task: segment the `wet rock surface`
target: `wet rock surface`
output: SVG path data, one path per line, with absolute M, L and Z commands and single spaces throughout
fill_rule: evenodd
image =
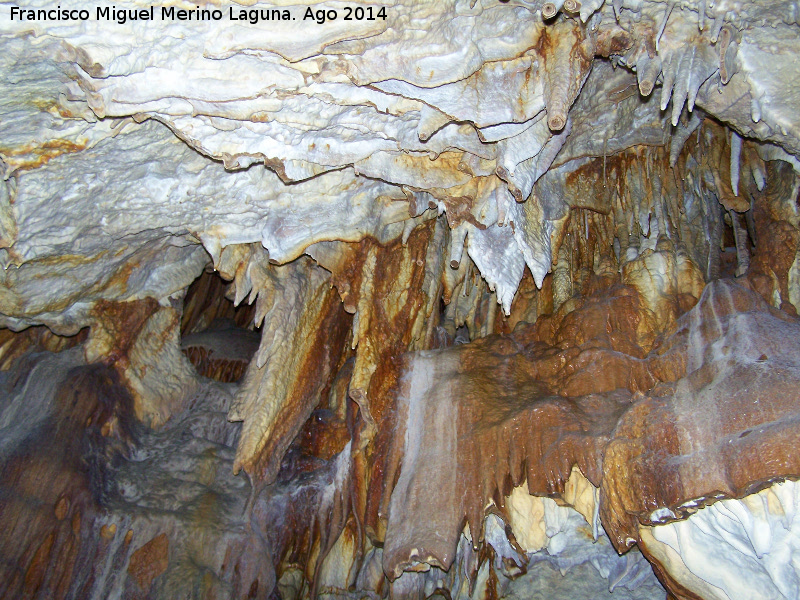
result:
M 42 0 L 26 0 L 24 7 L 3 4 L 0 49 L 0 596 L 14 598 L 558 598 L 797 598 L 796 508 L 800 281 L 800 94 L 798 8 L 794 1 L 412 0 L 244 7 L 241 19 L 221 5 L 154 7 L 156 19 L 52 20 L 4 16 L 51 7 Z M 302 18 L 306 10 L 327 10 L 325 23 Z M 118 11 L 150 8 L 138 0 L 125 0 Z M 170 17 L 181 8 L 194 11 L 192 21 Z M 225 18 L 200 18 L 218 8 Z

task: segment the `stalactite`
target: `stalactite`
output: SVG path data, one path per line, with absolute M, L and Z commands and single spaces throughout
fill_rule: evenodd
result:
M 707 219 L 709 236 L 708 241 L 708 258 L 707 281 L 713 281 L 719 279 L 721 272 L 721 260 L 720 253 L 724 227 L 724 223 L 721 211 L 716 199 L 707 196 L 707 201 L 708 210 L 706 214 Z
M 572 278 L 569 254 L 570 250 L 568 241 L 564 242 L 558 252 L 558 259 L 555 267 L 553 271 L 553 300 L 554 310 L 558 310 L 572 295 Z
M 731 130 L 730 149 L 730 179 L 734 196 L 739 196 L 739 187 L 740 167 L 742 144 L 742 138 L 735 132 Z
M 247 10 L 248 19 L 150 21 L 145 37 L 132 21 L 62 23 L 12 19 L 0 42 L 0 91 L 0 393 L 0 565 L 0 596 L 55 598 L 362 598 L 660 597 L 793 596 L 797 569 L 786 556 L 800 534 L 797 454 L 797 314 L 800 307 L 800 173 L 797 92 L 789 58 L 800 53 L 794 4 L 619 0 L 494 2 L 421 0 L 355 10 L 319 11 L 309 27 L 295 9 Z
M 694 113 L 685 127 L 680 125 L 676 128 L 671 141 L 670 148 L 670 166 L 675 167 L 677 163 L 679 155 L 680 155 L 686 142 L 689 138 L 702 124 L 703 120 L 697 113 Z
M 639 89 L 642 96 L 647 97 L 651 94 L 662 69 L 661 60 L 658 56 L 652 58 L 644 51 L 637 60 L 636 67 Z
M 719 52 L 719 65 L 720 79 L 723 84 L 727 84 L 736 72 L 738 67 L 737 63 L 738 43 L 735 37 L 733 27 L 726 26 L 721 29 L 718 42 Z
M 307 260 L 274 271 L 271 278 L 259 292 L 259 301 L 265 304 L 258 312 L 264 315 L 259 348 L 247 371 L 235 403 L 229 414 L 229 419 L 244 422 L 234 467 L 236 473 L 243 467 L 256 481 L 273 482 L 278 473 L 281 458 L 319 400 L 319 394 L 333 376 L 340 360 L 349 327 L 349 320 L 342 309 L 335 290 L 330 287 L 323 270 Z
M 750 263 L 749 239 L 746 230 L 741 224 L 739 215 L 733 211 L 729 211 L 729 215 L 731 220 L 735 241 L 737 260 L 737 264 L 734 276 L 739 277 L 747 273 Z
M 705 27 L 706 15 L 706 0 L 699 0 L 698 9 L 698 27 L 699 31 L 703 31 Z
M 554 132 L 559 132 L 566 126 L 568 111 L 580 91 L 591 67 L 591 57 L 594 51 L 592 39 L 585 37 L 581 27 L 570 19 L 564 19 L 547 28 L 541 50 L 544 60 L 544 101 L 547 112 L 548 126 Z
M 554 2 L 547 2 L 542 5 L 541 11 L 543 19 L 551 19 L 555 17 L 561 9 L 564 3 L 564 0 L 557 0 Z
M 665 30 L 670 16 L 674 8 L 674 2 L 667 2 L 666 5 L 663 16 L 661 18 L 657 33 L 655 39 L 655 45 L 656 51 L 659 51 L 660 41 L 663 34 Z M 662 98 L 662 111 L 665 107 Z

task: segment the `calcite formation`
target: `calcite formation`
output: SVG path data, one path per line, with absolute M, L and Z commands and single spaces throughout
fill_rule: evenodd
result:
M 11 598 L 448 598 L 791 599 L 799 597 L 800 320 L 800 6 L 793 1 L 533 0 L 238 1 L 53 5 L 42 0 L 0 2 L 0 596 Z

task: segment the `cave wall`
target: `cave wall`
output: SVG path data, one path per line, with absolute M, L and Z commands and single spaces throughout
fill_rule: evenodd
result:
M 0 509 L 0 596 L 17 598 L 299 598 L 325 596 L 339 598 L 796 598 L 800 593 L 798 507 L 800 244 L 800 148 L 798 70 L 800 11 L 794 2 L 455 0 L 397 0 L 380 4 L 352 3 L 382 16 L 346 21 L 343 3 L 311 2 L 312 10 L 337 11 L 323 23 L 303 18 L 307 7 L 280 1 L 258 23 L 228 18 L 240 5 L 217 5 L 224 18 L 176 21 L 160 11 L 152 22 L 126 19 L 46 20 L 2 4 L 0 70 Z M 49 8 L 39 0 L 28 0 L 23 11 Z M 118 9 L 148 8 L 136 0 Z

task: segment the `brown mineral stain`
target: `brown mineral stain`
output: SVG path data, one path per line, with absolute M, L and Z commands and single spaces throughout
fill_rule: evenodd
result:
M 66 496 L 62 496 L 55 505 L 54 512 L 57 519 L 61 520 L 65 519 L 68 513 L 70 504 L 69 500 Z
M 766 483 L 784 477 L 800 477 L 800 458 L 792 450 L 798 437 L 796 387 L 781 369 L 767 370 L 757 363 L 735 361 L 735 354 L 723 360 L 706 359 L 701 367 L 681 378 L 678 386 L 662 388 L 672 396 L 660 397 L 642 396 L 621 419 L 605 452 L 600 506 L 602 522 L 614 545 L 621 550 L 629 546 L 628 539 L 638 539 L 638 519 L 644 519 L 656 507 L 665 506 L 680 514 L 686 500 L 705 499 L 713 503 L 719 493 L 733 498 L 747 495 Z M 800 326 L 784 314 L 772 309 L 753 291 L 730 280 L 720 280 L 708 285 L 701 302 L 679 320 L 677 332 L 648 359 L 658 362 L 670 354 L 700 353 L 712 343 L 730 347 L 738 329 L 748 332 L 754 318 L 759 319 L 761 335 L 759 342 L 788 358 L 794 354 L 793 348 Z
M 77 144 L 67 140 L 50 140 L 40 145 L 17 146 L 12 148 L 6 147 L 0 147 L 0 154 L 12 157 L 20 157 L 30 156 L 31 158 L 16 167 L 20 171 L 36 169 L 46 164 L 51 160 L 62 155 L 74 153 L 82 151 L 88 147 L 86 143 Z
M 77 536 L 80 534 L 81 524 L 81 515 L 80 511 L 76 510 L 73 516 L 71 525 L 73 534 Z
M 162 533 L 145 544 L 132 554 L 129 563 L 128 572 L 142 591 L 149 590 L 154 579 L 166 571 L 169 559 L 169 541 L 166 534 Z
M 25 597 L 33 597 L 39 589 L 44 581 L 48 566 L 50 562 L 50 555 L 56 536 L 55 532 L 50 532 L 45 538 L 36 551 L 30 565 L 25 573 L 24 582 Z
M 113 347 L 103 348 L 101 356 L 112 362 L 121 360 L 125 361 L 142 328 L 147 320 L 156 310 L 158 305 L 156 300 L 149 298 L 144 300 L 128 302 L 115 302 L 104 300 L 97 300 L 92 309 L 92 314 L 98 323 L 102 323 L 105 330 L 107 342 L 113 343 Z

